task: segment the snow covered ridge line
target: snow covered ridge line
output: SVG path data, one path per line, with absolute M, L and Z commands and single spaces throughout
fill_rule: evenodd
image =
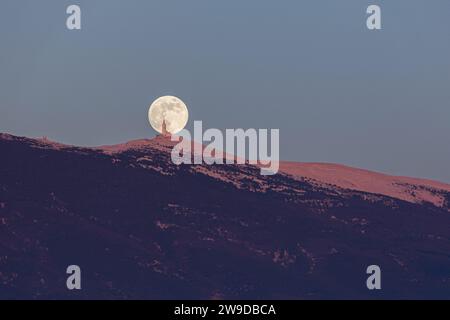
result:
M 279 129 L 270 129 L 270 142 L 269 140 L 269 129 L 255 129 L 251 128 L 244 131 L 244 129 L 225 129 L 225 137 L 221 130 L 213 128 L 207 129 L 204 133 L 202 121 L 194 121 L 194 133 L 193 138 L 189 131 L 184 129 L 175 135 L 171 135 L 171 141 L 178 142 L 173 148 L 171 154 L 172 162 L 177 165 L 184 164 L 204 164 L 208 165 L 221 164 L 246 164 L 259 165 L 261 175 L 274 175 L 278 173 L 280 161 L 279 156 Z M 192 147 L 191 141 L 202 142 L 201 144 L 197 143 Z M 206 147 L 203 147 L 203 143 L 206 143 Z

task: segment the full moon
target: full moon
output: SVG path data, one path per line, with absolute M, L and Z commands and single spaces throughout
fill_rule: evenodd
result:
M 166 131 L 171 134 L 175 134 L 181 131 L 186 125 L 188 121 L 188 110 L 186 104 L 180 99 L 176 97 L 172 96 L 164 96 L 155 100 L 151 105 L 149 109 L 148 116 L 150 124 L 158 133 L 163 133 L 163 124 L 165 121 Z

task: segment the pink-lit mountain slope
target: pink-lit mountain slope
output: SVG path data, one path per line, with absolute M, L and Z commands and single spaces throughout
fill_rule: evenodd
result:
M 410 177 L 394 176 L 338 164 L 324 163 L 280 162 L 280 172 L 291 175 L 298 180 L 309 179 L 322 186 L 337 187 L 341 189 L 346 189 L 382 195 L 414 203 L 429 203 L 438 207 L 449 207 L 446 197 L 450 189 L 450 185 L 441 182 L 430 180 Z M 153 139 L 144 139 L 131 141 L 123 144 L 99 147 L 98 149 L 108 153 L 119 153 L 130 149 L 155 148 L 160 150 L 169 152 L 176 143 L 162 137 L 157 137 Z M 218 169 L 210 170 L 205 170 L 202 167 L 203 172 L 211 176 L 221 177 L 220 172 L 213 173 Z M 202 148 L 202 146 L 193 142 L 192 149 L 194 151 L 195 146 Z M 233 156 L 224 154 L 225 157 L 230 158 Z
M 430 203 L 439 207 L 449 207 L 446 198 L 446 193 L 450 192 L 450 185 L 436 181 L 414 178 L 388 175 L 371 171 L 336 164 L 318 163 L 281 162 L 280 166 L 280 171 L 291 175 L 296 178 L 314 180 L 320 184 L 327 185 L 336 186 L 340 188 L 378 194 L 414 203 Z

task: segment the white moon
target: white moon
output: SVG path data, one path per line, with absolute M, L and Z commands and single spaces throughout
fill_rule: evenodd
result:
M 172 96 L 164 96 L 155 100 L 151 105 L 149 109 L 148 116 L 150 124 L 157 132 L 162 133 L 163 122 L 165 122 L 167 132 L 171 134 L 175 134 L 181 131 L 186 125 L 188 121 L 188 110 L 186 104 L 180 99 L 176 97 Z

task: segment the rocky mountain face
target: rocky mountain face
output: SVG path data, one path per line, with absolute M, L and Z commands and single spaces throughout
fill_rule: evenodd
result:
M 302 173 L 304 165 L 294 165 L 275 176 L 261 176 L 259 168 L 247 165 L 173 165 L 170 159 L 171 142 L 164 137 L 131 142 L 123 145 L 94 148 L 82 148 L 2 134 L 0 140 L 0 299 L 55 299 L 295 299 L 450 298 L 450 214 L 448 207 L 450 192 L 441 186 L 417 184 L 417 180 L 409 180 L 406 190 L 414 196 L 425 187 L 432 197 L 398 197 L 396 193 L 378 192 L 357 187 L 362 177 L 352 187 L 323 178 L 334 176 L 316 170 L 314 175 Z M 82 269 L 82 290 L 69 291 L 66 287 L 66 267 L 77 264 Z M 371 265 L 379 265 L 382 272 L 382 291 L 369 291 L 366 286 L 366 268 Z M 350 174 L 339 177 L 351 182 Z

